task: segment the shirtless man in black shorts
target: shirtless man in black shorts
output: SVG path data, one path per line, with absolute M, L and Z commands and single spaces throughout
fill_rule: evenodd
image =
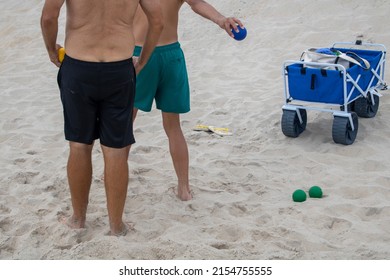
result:
M 58 81 L 64 113 L 65 137 L 69 142 L 70 150 L 67 167 L 67 171 L 73 210 L 73 214 L 66 222 L 72 228 L 85 228 L 86 215 L 92 178 L 92 151 L 94 140 L 99 138 L 104 157 L 104 171 L 107 205 L 111 235 L 125 235 L 128 227 L 122 219 L 127 192 L 128 180 L 128 156 L 131 144 L 135 142 L 133 134 L 132 113 L 135 89 L 135 76 L 145 65 L 155 47 L 163 27 L 161 8 L 158 0 L 46 0 L 42 11 L 41 24 L 43 38 L 51 61 L 60 68 L 58 75 Z M 132 57 L 135 42 L 133 34 L 133 19 L 139 3 L 146 13 L 149 22 L 149 26 L 143 50 L 139 58 L 133 62 Z M 62 64 L 58 58 L 58 50 L 61 46 L 57 44 L 58 18 L 65 2 L 67 14 L 65 44 L 66 54 Z

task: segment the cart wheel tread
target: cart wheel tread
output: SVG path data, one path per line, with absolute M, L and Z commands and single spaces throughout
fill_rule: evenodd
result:
M 305 109 L 299 109 L 302 118 L 302 122 L 301 124 L 299 120 L 298 113 L 294 110 L 283 110 L 282 120 L 281 124 L 282 128 L 282 131 L 285 136 L 296 138 L 297 137 L 306 129 L 307 119 L 307 114 Z
M 356 138 L 358 130 L 358 117 L 356 113 L 352 112 L 351 114 L 353 123 L 355 129 L 353 131 L 348 117 L 335 116 L 334 118 L 332 130 L 332 136 L 335 143 L 337 143 L 345 145 L 349 145 L 353 144 Z
M 367 118 L 371 118 L 375 117 L 379 107 L 379 96 L 375 94 L 372 95 L 368 93 L 367 98 L 363 97 L 356 99 L 355 103 L 354 110 L 357 114 L 360 117 Z M 372 100 L 372 96 L 373 96 L 375 104 L 373 104 Z

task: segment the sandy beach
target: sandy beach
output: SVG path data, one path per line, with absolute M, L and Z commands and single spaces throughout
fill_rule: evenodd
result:
M 187 202 L 180 201 L 171 190 L 177 185 L 159 110 L 139 114 L 134 129 L 136 139 L 129 156 L 130 180 L 124 216 L 126 221 L 134 223 L 135 229 L 123 237 L 107 237 L 108 223 L 104 183 L 101 179 L 103 159 L 99 143 L 94 146 L 94 178 L 91 190 L 86 229 L 71 230 L 58 221 L 60 216 L 71 214 L 70 196 L 66 174 L 68 143 L 64 140 L 62 108 L 56 82 L 57 68 L 49 61 L 43 42 L 39 23 L 43 0 L 1 0 L 0 8 L 0 260 L 64 260 L 71 259 L 102 260 L 125 259 L 142 260 L 223 260 L 227 259 L 302 260 L 357 260 L 390 259 L 390 91 L 382 91 L 379 110 L 375 118 L 359 118 L 359 130 L 355 142 L 348 146 L 334 143 L 332 139 L 332 114 L 309 111 L 306 130 L 297 138 L 287 138 L 281 131 L 282 107 L 284 103 L 282 65 L 286 59 L 299 59 L 303 50 L 312 47 L 329 47 L 335 42 L 353 42 L 358 38 L 366 42 L 383 44 L 390 49 L 390 2 L 386 0 L 364 1 L 331 1 L 209 0 L 225 16 L 235 16 L 242 20 L 248 31 L 247 39 L 236 42 L 217 26 L 195 14 L 185 3 L 181 13 L 180 42 L 185 53 L 191 88 L 191 112 L 182 115 L 182 127 L 190 150 L 190 181 L 195 199 Z M 325 194 L 321 199 L 308 198 L 304 203 L 295 203 L 290 197 L 295 189 L 307 190 L 314 185 L 320 186 Z M 234 135 L 224 137 L 211 133 L 192 130 L 198 124 L 230 128 Z M 63 43 L 65 13 L 61 15 L 59 42 Z M 385 81 L 390 82 L 390 73 L 385 71 Z

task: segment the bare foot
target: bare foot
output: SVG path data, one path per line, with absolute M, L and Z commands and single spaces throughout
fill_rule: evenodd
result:
M 129 222 L 125 222 L 127 223 L 122 223 L 122 229 L 118 231 L 115 231 L 115 232 L 111 229 L 107 235 L 110 236 L 114 236 L 118 237 L 121 236 L 125 236 L 129 231 L 134 230 L 134 224 Z
M 189 186 L 184 186 L 186 187 L 178 187 L 178 191 L 176 195 L 179 199 L 183 201 L 187 201 L 192 200 L 193 196 L 193 192 L 190 190 Z
M 85 218 L 84 220 L 76 219 L 72 216 L 73 217 L 68 218 L 64 216 L 60 216 L 58 220 L 59 220 L 59 222 L 67 226 L 72 229 L 80 229 L 85 228 Z

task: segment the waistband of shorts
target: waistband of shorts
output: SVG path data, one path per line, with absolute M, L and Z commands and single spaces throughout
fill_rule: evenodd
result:
M 77 64 L 77 65 L 92 66 L 102 65 L 103 66 L 118 66 L 131 64 L 133 66 L 132 57 L 129 58 L 124 60 L 119 61 L 105 62 L 95 62 L 85 61 L 73 58 L 65 54 L 64 61 L 66 61 L 66 63 Z
M 155 47 L 154 52 L 158 53 L 172 50 L 180 48 L 180 44 L 179 42 L 175 42 L 167 45 L 160 46 L 156 46 L 156 49 Z M 142 47 L 140 46 L 135 46 L 134 52 L 138 52 L 139 53 L 142 49 Z

